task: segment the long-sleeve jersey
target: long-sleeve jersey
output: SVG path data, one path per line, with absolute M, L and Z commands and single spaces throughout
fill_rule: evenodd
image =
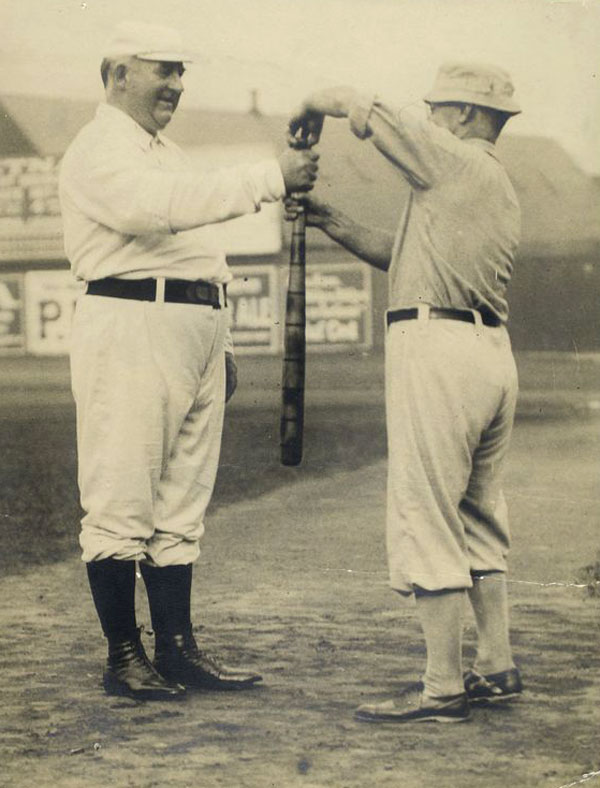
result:
M 100 104 L 94 119 L 81 130 L 67 151 L 61 164 L 59 191 L 64 227 L 65 250 L 75 277 L 87 281 L 113 276 L 128 278 L 163 277 L 226 283 L 232 278 L 223 250 L 212 241 L 210 225 L 260 210 L 261 202 L 274 202 L 285 194 L 283 177 L 276 159 L 203 173 L 193 170 L 182 150 L 162 135 L 150 135 L 123 111 L 107 104 Z
M 509 314 L 505 292 L 512 273 L 515 254 L 520 236 L 520 206 L 506 171 L 496 157 L 495 146 L 484 139 L 474 138 L 463 140 L 432 122 L 418 118 L 406 111 L 396 112 L 376 98 L 360 98 L 351 110 L 349 119 L 352 130 L 361 139 L 369 138 L 381 153 L 398 168 L 411 187 L 409 199 L 397 230 L 389 272 L 389 299 L 391 308 L 411 307 L 421 303 L 436 306 L 489 311 L 505 322 Z

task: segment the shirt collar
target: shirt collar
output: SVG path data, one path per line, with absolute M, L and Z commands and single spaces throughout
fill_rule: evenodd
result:
M 498 159 L 496 148 L 495 144 L 489 141 L 482 138 L 470 137 L 472 138 L 463 139 L 463 141 L 468 143 L 477 145 L 479 147 L 494 158 Z
M 117 107 L 103 102 L 99 104 L 96 113 L 96 117 L 114 128 L 120 129 L 124 133 L 126 133 L 134 137 L 141 147 L 145 149 L 149 149 L 158 145 L 165 144 L 159 134 L 153 135 L 148 132 L 143 128 L 129 115 L 124 111 Z

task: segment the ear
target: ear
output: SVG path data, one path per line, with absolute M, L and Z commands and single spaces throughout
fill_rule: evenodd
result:
M 126 84 L 127 80 L 128 72 L 128 67 L 125 63 L 120 63 L 115 66 L 114 73 L 114 82 L 116 86 L 120 88 L 124 88 Z
M 459 119 L 460 124 L 464 125 L 472 121 L 475 117 L 476 113 L 476 109 L 474 105 L 470 104 L 462 104 Z

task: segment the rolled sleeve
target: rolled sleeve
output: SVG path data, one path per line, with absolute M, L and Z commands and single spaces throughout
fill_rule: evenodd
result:
M 360 95 L 357 100 L 350 109 L 349 118 L 350 127 L 353 133 L 360 139 L 365 139 L 372 135 L 368 125 L 369 119 L 375 99 L 375 95 L 369 95 Z
M 405 110 L 400 111 L 382 101 L 377 95 L 360 97 L 352 107 L 349 116 L 350 126 L 354 134 L 361 139 L 369 139 L 378 150 L 399 169 L 402 174 L 413 187 L 420 189 L 429 188 L 435 180 L 446 172 L 456 157 L 456 152 L 461 143 L 447 130 L 413 116 Z

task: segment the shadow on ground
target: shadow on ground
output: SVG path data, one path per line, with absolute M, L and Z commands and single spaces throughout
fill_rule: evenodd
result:
M 2 451 L 0 482 L 0 500 L 2 504 L 2 543 L 11 547 L 0 551 L 0 573 L 20 572 L 29 567 L 57 561 L 78 550 L 79 522 L 82 514 L 78 501 L 74 412 L 70 405 L 43 410 L 8 411 L 0 422 L 0 444 Z M 241 409 L 234 406 L 228 409 L 224 432 L 219 473 L 209 517 L 222 506 L 241 501 L 249 501 L 289 482 L 358 468 L 385 455 L 385 429 L 382 407 L 374 407 L 367 414 L 360 407 L 311 407 L 306 412 L 304 461 L 298 468 L 283 467 L 279 460 L 279 435 L 278 412 L 258 407 Z

